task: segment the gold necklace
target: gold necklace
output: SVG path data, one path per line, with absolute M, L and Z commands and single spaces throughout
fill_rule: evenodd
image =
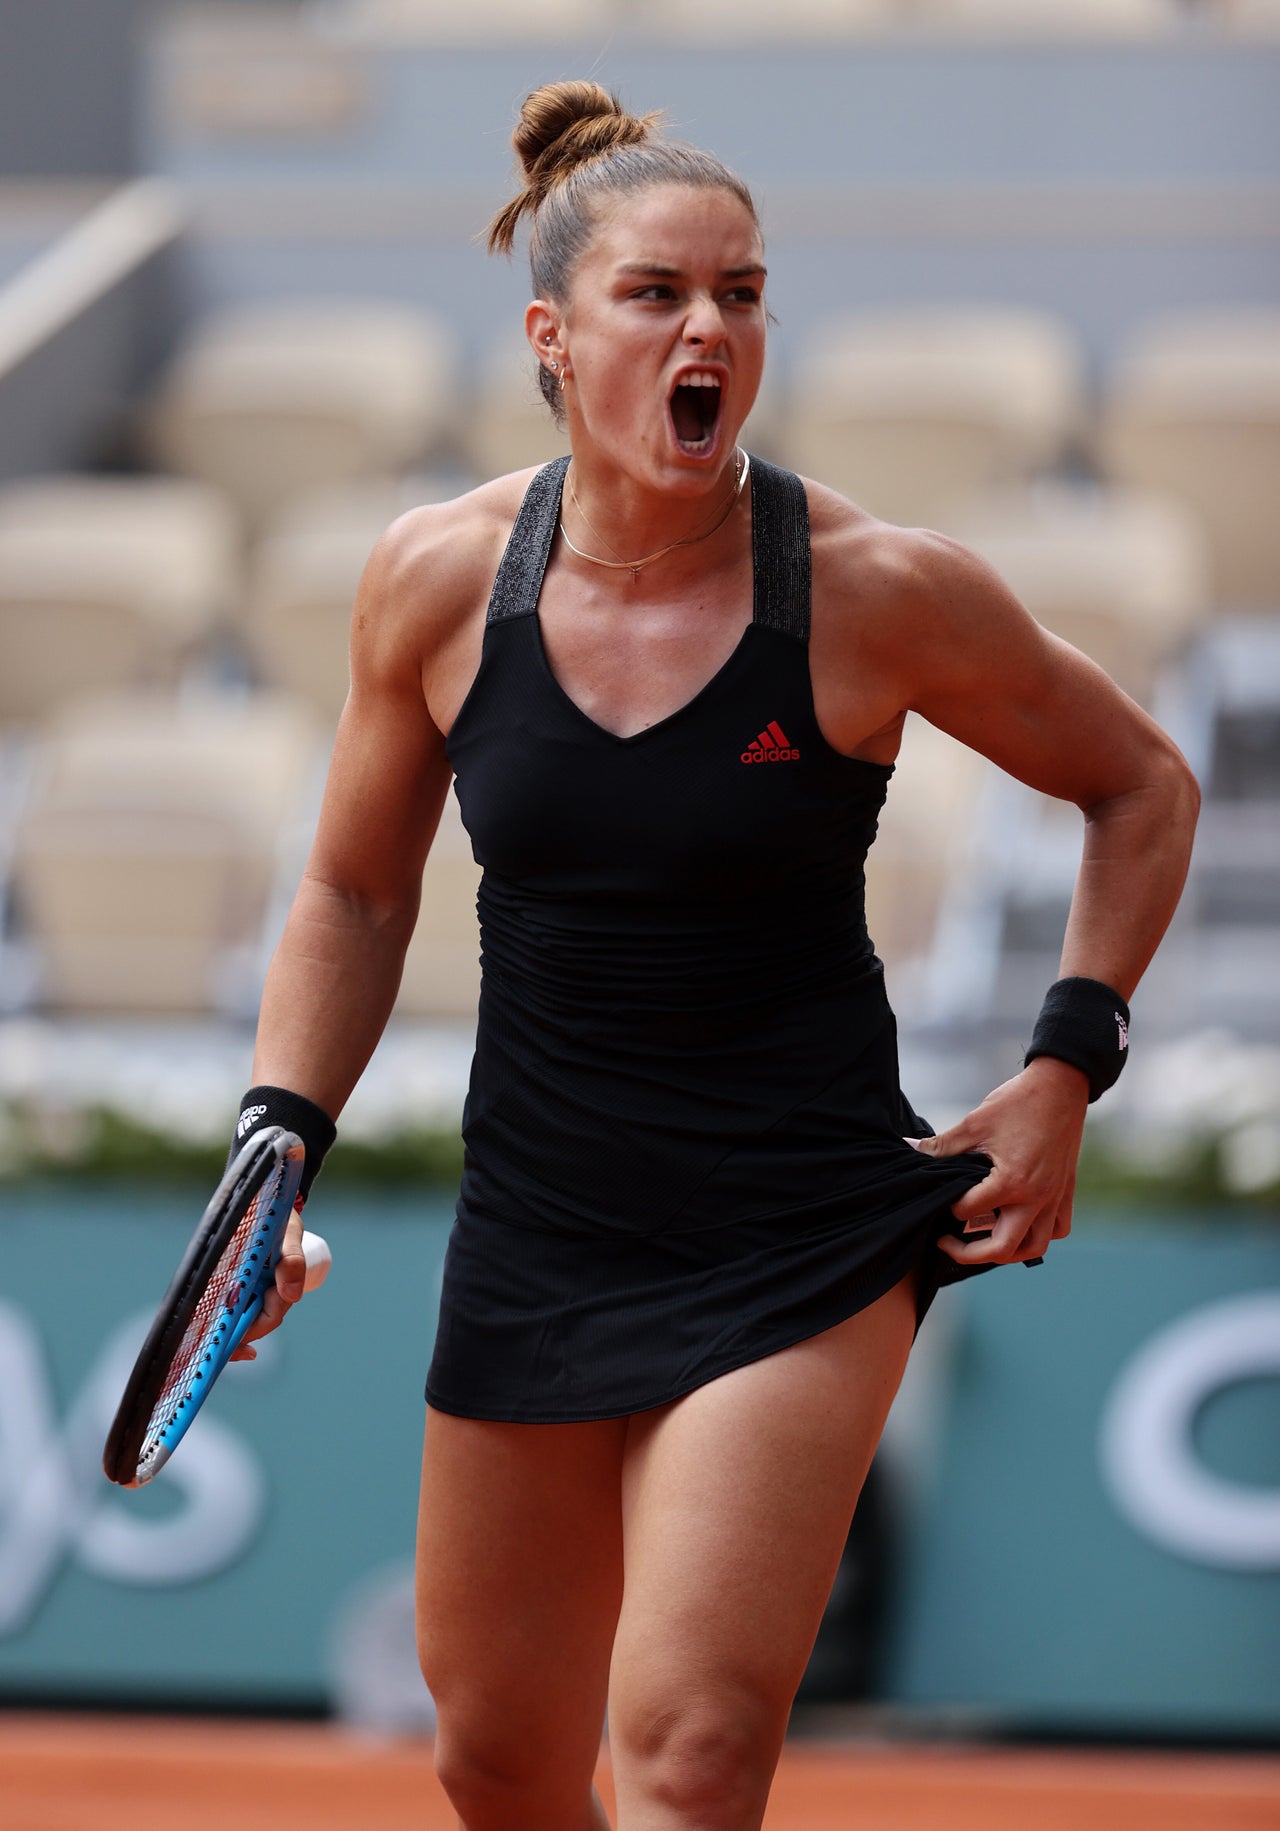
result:
M 632 570 L 634 580 L 642 568 L 680 547 L 701 542 L 715 534 L 723 525 L 739 500 L 749 473 L 750 463 L 749 453 L 742 449 L 740 465 L 734 489 L 725 507 L 711 527 L 700 533 L 685 537 L 637 560 L 604 559 L 577 548 L 566 533 L 562 513 L 559 519 L 559 533 L 570 551 L 588 562 L 610 570 Z M 590 522 L 578 499 L 571 475 L 568 480 L 571 499 L 587 526 L 607 547 L 609 543 Z

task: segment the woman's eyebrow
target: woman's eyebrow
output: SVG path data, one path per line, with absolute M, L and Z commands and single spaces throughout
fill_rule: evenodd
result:
M 622 275 L 670 278 L 680 277 L 681 269 L 662 262 L 641 262 L 623 263 L 618 270 Z M 762 263 L 754 262 L 721 270 L 721 277 L 727 279 L 737 279 L 756 275 L 765 276 L 768 271 Z

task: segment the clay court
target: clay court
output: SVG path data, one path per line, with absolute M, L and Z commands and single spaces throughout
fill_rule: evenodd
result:
M 426 1745 L 365 1742 L 329 1727 L 12 1713 L 0 1719 L 0 1813 L 5 1831 L 221 1831 L 229 1823 L 244 1831 L 455 1831 L 456 1822 L 435 1782 Z M 887 1747 L 794 1746 L 784 1755 L 765 1831 L 1028 1831 L 1274 1831 L 1280 1824 L 1280 1757 L 999 1749 L 923 1744 Z M 602 1762 L 600 1785 L 607 1802 L 613 1804 L 607 1762 Z

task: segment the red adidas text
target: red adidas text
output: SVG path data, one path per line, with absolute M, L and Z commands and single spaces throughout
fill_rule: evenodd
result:
M 771 721 L 739 756 L 743 764 L 770 763 L 799 760 L 800 750 L 792 746 L 777 721 Z

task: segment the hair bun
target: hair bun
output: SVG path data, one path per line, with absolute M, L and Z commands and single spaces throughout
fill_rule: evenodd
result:
M 648 140 L 661 115 L 633 116 L 626 111 L 617 97 L 595 82 L 577 80 L 547 84 L 527 96 L 511 140 L 529 187 L 543 193 L 581 162 L 615 149 Z

